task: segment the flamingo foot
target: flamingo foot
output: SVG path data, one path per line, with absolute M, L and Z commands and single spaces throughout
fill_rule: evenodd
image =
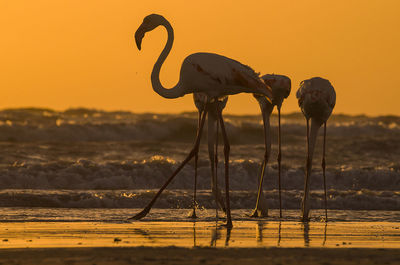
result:
M 264 217 L 268 217 L 268 209 L 266 200 L 263 193 L 260 194 L 259 203 L 257 204 L 256 202 L 256 207 L 249 216 L 255 218 L 260 217 L 260 218 Z
M 149 212 L 151 208 L 147 208 L 147 207 L 145 208 L 140 212 L 134 216 L 127 219 L 130 220 L 139 220 L 145 217 Z
M 258 212 L 258 210 L 257 209 L 253 209 L 252 213 L 248 216 L 254 218 L 255 218 L 259 217 Z
M 187 218 L 196 219 L 198 218 L 196 214 L 196 213 L 195 209 L 193 209 L 188 213 Z
M 268 210 L 260 209 L 254 209 L 250 215 L 249 216 L 249 217 L 256 218 L 260 217 L 260 218 L 264 217 L 268 217 Z

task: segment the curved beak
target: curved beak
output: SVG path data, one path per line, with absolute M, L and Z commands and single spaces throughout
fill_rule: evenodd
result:
M 271 87 L 267 84 L 265 84 L 265 87 L 261 87 L 258 89 L 260 94 L 264 95 L 267 100 L 272 104 L 273 96 Z
M 142 40 L 144 36 L 146 31 L 145 30 L 142 24 L 137 30 L 135 33 L 135 39 L 138 50 L 141 50 L 141 46 Z

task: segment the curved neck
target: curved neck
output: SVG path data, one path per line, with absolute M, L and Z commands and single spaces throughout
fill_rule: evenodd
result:
M 154 91 L 160 95 L 165 98 L 175 98 L 183 96 L 185 93 L 179 81 L 173 88 L 170 89 L 164 88 L 160 81 L 160 72 L 162 65 L 169 54 L 173 44 L 174 38 L 174 34 L 173 29 L 169 22 L 166 19 L 161 25 L 165 27 L 167 31 L 168 35 L 168 39 L 166 44 L 155 64 L 152 71 L 151 78 L 152 86 Z
M 311 119 L 311 125 L 309 139 L 309 153 L 310 167 L 310 171 L 311 171 L 313 156 L 315 147 L 319 129 L 321 127 L 321 123 L 312 118 Z
M 259 101 L 262 114 L 264 130 L 264 134 L 265 152 L 265 157 L 266 161 L 268 161 L 271 151 L 271 142 L 270 123 L 270 116 L 272 112 L 273 106 L 269 104 L 270 105 L 264 104 L 266 103 L 263 104 Z

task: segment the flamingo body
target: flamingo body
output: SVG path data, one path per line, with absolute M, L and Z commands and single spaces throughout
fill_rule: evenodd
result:
M 334 88 L 328 80 L 319 77 L 315 77 L 310 79 L 302 81 L 296 95 L 300 107 L 306 119 L 314 119 L 322 124 L 323 123 L 328 120 L 332 112 L 336 102 L 336 94 Z
M 326 131 L 326 123 L 332 112 L 336 102 L 336 93 L 331 83 L 327 80 L 320 77 L 316 77 L 302 81 L 296 95 L 300 107 L 306 119 L 307 125 L 307 158 L 305 182 L 304 193 L 302 203 L 302 220 L 308 222 L 310 206 L 309 200 L 310 178 L 312 167 L 313 154 L 319 129 L 323 123 L 324 125 L 324 130 L 323 153 L 322 164 L 324 183 L 325 207 L 325 215 L 327 221 L 327 195 L 326 188 L 325 165 L 325 153 Z M 309 123 L 310 119 L 311 121 L 311 129 Z
M 268 90 L 269 98 L 271 98 L 272 94 L 268 86 L 266 86 L 255 71 L 248 66 L 240 63 L 239 62 L 221 55 L 210 53 L 196 53 L 187 57 L 182 64 L 180 81 L 183 86 L 191 88 L 187 93 L 204 93 L 210 98 L 218 98 L 243 92 L 252 93 L 259 93 L 263 94 L 262 90 Z

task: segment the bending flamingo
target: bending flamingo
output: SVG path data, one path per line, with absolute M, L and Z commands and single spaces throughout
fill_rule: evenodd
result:
M 309 201 L 310 177 L 311 173 L 313 154 L 319 128 L 324 124 L 323 156 L 322 161 L 322 165 L 324 184 L 324 192 L 325 212 L 326 222 L 327 220 L 327 199 L 326 188 L 325 165 L 325 153 L 326 131 L 326 123 L 331 114 L 336 102 L 336 94 L 334 88 L 328 80 L 319 77 L 315 77 L 310 79 L 302 81 L 296 95 L 298 99 L 298 103 L 307 121 L 307 158 L 304 193 L 302 203 L 302 220 L 307 222 L 310 208 Z M 309 122 L 311 118 L 311 131 Z
M 291 89 L 291 80 L 287 76 L 281 75 L 268 74 L 261 77 L 267 85 L 269 85 L 272 89 L 272 93 L 273 97 L 272 102 L 268 101 L 264 96 L 253 94 L 259 103 L 262 114 L 264 127 L 264 131 L 265 153 L 261 168 L 261 173 L 259 179 L 256 206 L 251 215 L 253 217 L 260 217 L 268 215 L 268 208 L 266 204 L 266 200 L 262 191 L 262 184 L 265 173 L 265 169 L 269 159 L 271 149 L 270 126 L 270 116 L 273 110 L 274 106 L 277 106 L 278 114 L 278 155 L 277 159 L 278 163 L 278 179 L 279 195 L 280 217 L 282 217 L 281 190 L 281 131 L 280 112 L 283 100 L 289 96 Z
M 154 91 L 163 97 L 168 98 L 177 98 L 187 94 L 200 92 L 206 94 L 209 102 L 216 101 L 226 96 L 241 93 L 254 93 L 261 94 L 270 99 L 273 97 L 270 89 L 251 68 L 236 61 L 223 56 L 211 53 L 197 53 L 187 56 L 181 65 L 180 78 L 178 82 L 173 88 L 167 89 L 162 86 L 159 76 L 162 65 L 171 50 L 174 38 L 173 28 L 167 20 L 160 15 L 153 14 L 144 18 L 143 22 L 135 33 L 135 38 L 138 49 L 141 50 L 141 43 L 145 33 L 154 29 L 159 26 L 164 26 L 168 34 L 168 39 L 166 44 L 155 64 L 151 76 L 152 86 Z M 199 144 L 208 109 L 209 108 L 205 108 L 200 120 L 199 128 L 193 148 L 187 157 L 167 180 L 147 206 L 139 213 L 130 219 L 140 219 L 146 216 L 157 199 L 162 192 L 184 166 L 189 161 L 198 153 Z M 229 155 L 230 147 L 226 132 L 221 110 L 216 109 L 221 129 L 224 142 L 225 168 L 226 205 L 227 221 L 227 227 L 232 227 L 229 196 Z
M 202 93 L 193 93 L 193 97 L 195 105 L 198 110 L 198 130 L 200 126 L 201 117 L 205 109 L 208 108 L 208 124 L 207 128 L 208 134 L 208 148 L 211 171 L 211 189 L 215 199 L 216 205 L 216 216 L 218 219 L 218 208 L 222 209 L 225 213 L 226 210 L 224 202 L 222 198 L 220 189 L 218 188 L 217 179 L 217 172 L 218 158 L 217 154 L 218 142 L 218 125 L 219 127 L 218 119 L 217 108 L 222 111 L 225 107 L 228 100 L 227 96 L 211 103 L 210 103 L 208 98 L 206 94 Z M 196 203 L 197 179 L 197 169 L 198 153 L 195 156 L 195 177 L 194 182 L 193 205 L 192 211 L 189 213 L 188 217 L 193 218 L 197 218 L 196 211 L 197 201 Z M 215 146 L 215 152 L 213 151 Z
M 268 74 L 261 77 L 267 85 L 269 85 L 272 89 L 273 100 L 271 104 L 264 96 L 257 94 L 252 95 L 258 100 L 262 113 L 264 128 L 265 152 L 264 159 L 262 165 L 261 174 L 258 180 L 259 184 L 256 207 L 251 216 L 254 217 L 268 216 L 268 208 L 266 204 L 266 200 L 261 190 L 266 165 L 270 154 L 271 146 L 270 134 L 269 130 L 270 126 L 270 116 L 275 105 L 277 106 L 278 112 L 278 119 L 279 123 L 278 130 L 278 144 L 279 148 L 278 159 L 278 176 L 279 190 L 280 212 L 280 217 L 282 217 L 281 208 L 281 187 L 280 183 L 281 169 L 281 158 L 280 115 L 280 111 L 283 100 L 289 96 L 291 88 L 291 80 L 287 76 L 281 75 Z M 218 207 L 225 211 L 224 203 L 220 195 L 220 192 L 217 187 L 217 151 L 218 144 L 215 135 L 218 135 L 218 124 L 215 113 L 212 108 L 208 114 L 208 148 L 211 167 L 212 183 L 211 181 L 212 193 L 214 194 L 218 209 Z M 194 101 L 199 113 L 199 123 L 201 114 L 205 107 L 207 102 L 207 98 L 205 94 L 199 93 L 194 93 Z M 197 159 L 195 156 L 195 181 L 194 188 L 193 209 L 189 215 L 189 217 L 196 218 L 195 210 L 196 200 Z M 222 102 L 218 100 L 218 108 L 223 109 L 226 105 L 228 98 L 226 97 Z M 217 133 L 215 134 L 215 127 L 215 123 L 217 123 Z M 214 151 L 214 145 L 215 147 L 215 154 Z

